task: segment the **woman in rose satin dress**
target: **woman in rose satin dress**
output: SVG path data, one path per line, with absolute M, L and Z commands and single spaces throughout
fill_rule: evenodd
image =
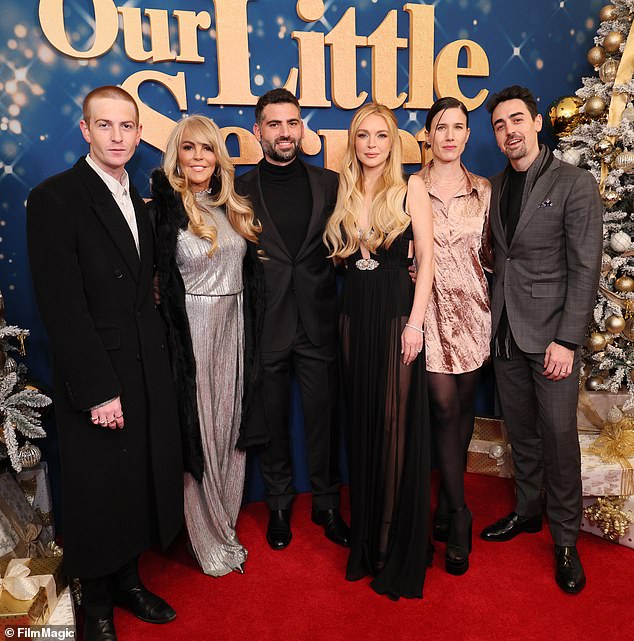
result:
M 463 103 L 451 96 L 436 101 L 428 113 L 426 122 L 427 142 L 433 153 L 433 160 L 419 172 L 425 183 L 431 199 L 434 221 L 435 278 L 424 324 L 426 359 L 433 431 L 441 477 L 437 512 L 434 517 L 433 531 L 436 540 L 447 541 L 446 570 L 452 574 L 463 574 L 469 568 L 472 516 L 465 503 L 463 475 L 467 448 L 473 431 L 475 394 L 480 368 L 489 356 L 490 328 L 490 312 L 488 287 L 483 268 L 492 264 L 488 239 L 488 218 L 491 187 L 487 180 L 471 173 L 461 164 L 461 155 L 469 138 L 468 111 Z

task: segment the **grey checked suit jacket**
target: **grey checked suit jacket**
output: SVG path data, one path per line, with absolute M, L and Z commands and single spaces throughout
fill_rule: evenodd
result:
M 492 178 L 491 225 L 495 257 L 494 281 L 492 291 L 492 336 L 495 336 L 505 303 L 512 334 L 519 348 L 526 353 L 543 353 L 551 341 L 557 339 L 579 345 L 583 343 L 589 320 L 596 298 L 602 251 L 602 205 L 596 181 L 589 172 L 553 158 L 551 164 L 538 179 L 522 209 L 514 236 L 508 244 L 500 213 L 500 195 L 508 172 L 504 171 Z

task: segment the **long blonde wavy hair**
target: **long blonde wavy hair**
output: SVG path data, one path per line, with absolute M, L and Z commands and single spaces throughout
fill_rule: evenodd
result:
M 217 248 L 217 228 L 212 224 L 208 223 L 198 205 L 189 181 L 179 166 L 178 151 L 186 133 L 186 139 L 201 144 L 206 144 L 210 146 L 216 158 L 216 167 L 214 174 L 220 183 L 220 189 L 211 202 L 212 206 L 224 206 L 229 222 L 236 232 L 249 241 L 257 243 L 257 235 L 261 230 L 261 225 L 255 219 L 254 211 L 248 199 L 237 194 L 234 187 L 234 175 L 235 171 L 221 133 L 217 125 L 209 118 L 199 115 L 193 115 L 182 119 L 175 125 L 169 137 L 163 159 L 163 169 L 172 188 L 181 196 L 185 211 L 189 220 L 189 229 L 198 237 L 208 240 L 211 246 L 207 255 L 211 256 Z
M 396 119 L 391 110 L 383 105 L 375 103 L 368 103 L 361 107 L 354 115 L 349 128 L 347 145 L 340 177 L 336 206 L 326 226 L 323 238 L 325 243 L 331 251 L 330 257 L 346 258 L 356 252 L 360 244 L 357 223 L 364 206 L 364 194 L 363 169 L 355 151 L 355 140 L 362 121 L 368 116 L 375 114 L 380 115 L 385 120 L 391 143 L 391 148 L 382 174 L 376 184 L 369 216 L 369 229 L 363 240 L 364 244 L 374 253 L 381 246 L 389 248 L 392 243 L 407 227 L 410 220 L 404 209 L 407 186 L 402 171 L 402 148 Z

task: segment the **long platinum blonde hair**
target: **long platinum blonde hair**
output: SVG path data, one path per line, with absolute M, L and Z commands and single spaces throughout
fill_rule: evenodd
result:
M 402 148 L 396 119 L 392 111 L 383 105 L 375 103 L 368 103 L 360 108 L 354 115 L 349 128 L 348 141 L 340 177 L 336 206 L 326 226 L 323 238 L 325 243 L 331 251 L 330 256 L 345 258 L 356 252 L 360 244 L 357 223 L 364 206 L 364 194 L 363 168 L 357 157 L 355 149 L 355 140 L 362 121 L 368 116 L 376 114 L 382 117 L 386 123 L 391 142 L 391 149 L 382 174 L 376 184 L 369 216 L 369 228 L 363 239 L 364 244 L 373 252 L 383 245 L 388 249 L 393 242 L 407 227 L 410 220 L 404 209 L 407 185 L 402 172 Z
M 178 152 L 185 133 L 189 141 L 210 146 L 216 158 L 216 167 L 214 174 L 220 184 L 220 189 L 211 202 L 212 206 L 225 206 L 227 217 L 234 230 L 244 238 L 252 242 L 257 242 L 257 235 L 261 230 L 260 224 L 256 221 L 252 207 L 248 199 L 237 194 L 234 187 L 234 168 L 221 133 L 217 125 L 209 118 L 199 115 L 193 115 L 182 119 L 175 125 L 169 137 L 163 159 L 163 169 L 172 188 L 181 196 L 185 211 L 189 220 L 189 229 L 196 235 L 210 242 L 209 257 L 217 250 L 217 228 L 205 219 L 202 210 L 198 207 L 194 193 L 186 176 L 179 167 Z

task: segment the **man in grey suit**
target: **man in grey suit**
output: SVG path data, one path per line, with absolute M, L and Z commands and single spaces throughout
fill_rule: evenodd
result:
M 547 518 L 555 545 L 556 581 L 565 592 L 578 593 L 587 581 L 575 546 L 582 512 L 579 442 L 575 423 L 580 371 L 579 345 L 583 342 L 597 292 L 602 249 L 602 206 L 596 182 L 590 173 L 556 159 L 549 149 L 537 141 L 543 123 L 530 90 L 513 85 L 492 96 L 487 103 L 496 140 L 509 162 L 505 170 L 492 179 L 491 226 L 495 256 L 494 282 L 492 293 L 492 329 L 495 372 L 500 401 L 513 450 L 516 490 L 516 510 L 482 531 L 481 538 L 490 541 L 506 541 L 523 532 L 539 532 L 542 527 L 541 489 L 545 486 Z

